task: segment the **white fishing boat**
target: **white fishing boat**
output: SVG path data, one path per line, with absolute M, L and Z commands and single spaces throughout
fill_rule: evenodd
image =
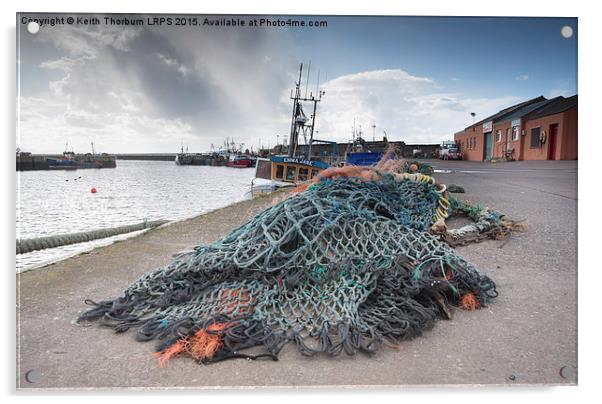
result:
M 252 182 L 252 187 L 263 188 L 275 188 L 291 186 L 313 179 L 323 170 L 331 166 L 326 162 L 311 158 L 311 144 L 317 142 L 325 142 L 313 138 L 315 124 L 317 103 L 321 101 L 324 91 L 319 91 L 315 96 L 312 92 L 308 97 L 302 97 L 300 88 L 303 65 L 300 66 L 299 79 L 296 83 L 294 97 L 291 93 L 293 106 L 290 138 L 288 148 L 288 154 L 271 156 L 270 158 L 258 158 L 256 163 L 255 176 Z M 303 110 L 303 103 L 307 103 L 313 106 L 313 115 L 308 119 Z M 299 138 L 301 134 L 306 141 L 309 136 L 309 147 L 299 148 Z

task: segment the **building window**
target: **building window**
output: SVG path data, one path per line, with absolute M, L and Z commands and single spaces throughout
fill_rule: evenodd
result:
M 496 142 L 499 143 L 501 142 L 501 130 L 497 129 L 499 130 L 496 130 Z
M 519 138 L 519 128 L 518 126 L 514 126 L 512 129 L 512 133 L 513 133 L 512 137 L 513 141 L 517 141 Z
M 530 147 L 534 148 L 539 146 L 540 128 L 538 127 L 531 129 L 531 136 Z
M 477 140 L 476 139 L 478 138 L 474 137 L 473 140 L 473 149 L 476 149 L 477 145 L 476 147 Z
M 469 150 L 472 150 L 473 146 L 472 138 L 470 138 L 469 141 Z

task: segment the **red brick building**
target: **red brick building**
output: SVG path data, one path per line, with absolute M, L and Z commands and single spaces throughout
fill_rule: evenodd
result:
M 465 160 L 479 161 L 505 158 L 517 160 L 566 160 L 577 159 L 577 147 L 578 133 L 577 122 L 578 96 L 574 96 L 567 98 L 561 96 L 549 100 L 541 96 L 509 107 L 470 126 L 462 131 L 454 133 L 454 140 L 461 150 Z

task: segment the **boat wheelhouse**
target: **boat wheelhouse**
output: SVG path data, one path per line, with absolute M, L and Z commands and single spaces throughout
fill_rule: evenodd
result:
M 298 183 L 311 180 L 318 175 L 323 170 L 330 166 L 326 163 L 320 161 L 284 156 L 274 156 L 269 159 L 263 158 L 258 158 L 256 167 L 255 178 L 258 179 L 270 180 L 273 186 L 280 187 L 292 186 Z

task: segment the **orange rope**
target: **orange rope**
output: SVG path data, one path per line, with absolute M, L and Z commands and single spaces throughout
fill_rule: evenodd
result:
M 470 292 L 464 294 L 461 299 L 460 302 L 460 307 L 465 310 L 469 310 L 470 311 L 478 309 L 480 306 L 480 304 L 478 300 L 474 294 Z
M 237 288 L 233 289 L 224 289 L 220 291 L 219 299 L 220 299 L 221 306 L 225 308 L 224 314 L 234 317 L 244 314 L 249 314 L 253 312 L 254 298 L 249 298 L 249 297 L 246 289 L 240 289 Z
M 311 184 L 310 182 L 303 182 L 299 184 L 291 191 L 291 194 L 295 194 L 300 193 L 306 190 Z M 317 179 L 317 176 L 316 177 Z
M 202 329 L 189 338 L 186 350 L 195 360 L 204 359 L 211 359 L 215 353 L 223 346 L 223 342 L 219 334 L 208 333 L 208 332 Z M 220 331 L 225 328 L 225 324 L 213 324 L 208 327 L 208 331 Z
M 154 355 L 159 361 L 159 366 L 165 366 L 170 359 L 185 352 L 197 360 L 204 359 L 211 359 L 214 355 L 223 345 L 222 339 L 218 333 L 210 333 L 202 328 L 193 335 L 183 337 L 173 344 L 160 352 L 154 353 Z M 208 331 L 218 332 L 223 330 L 227 325 L 223 323 L 219 324 L 212 324 L 207 327 Z
M 167 348 L 159 352 L 154 353 L 154 355 L 158 360 L 161 367 L 165 366 L 168 361 L 173 357 L 181 353 L 185 350 L 185 339 L 181 339 Z

